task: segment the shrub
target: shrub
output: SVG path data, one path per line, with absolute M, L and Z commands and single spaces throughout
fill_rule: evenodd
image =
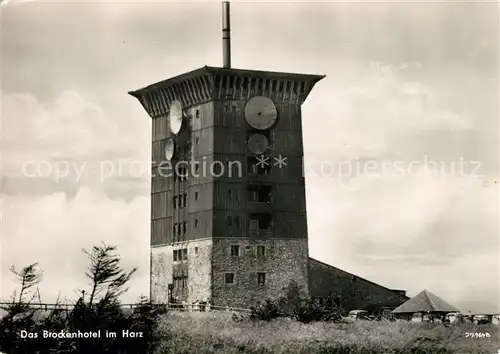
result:
M 321 304 L 308 297 L 301 295 L 302 291 L 295 281 L 291 281 L 289 285 L 285 289 L 285 296 L 280 299 L 281 309 L 290 317 L 304 323 L 309 323 L 315 321 L 339 321 L 341 318 L 341 309 L 333 300 L 325 302 L 325 304 Z
M 267 299 L 264 303 L 257 306 L 251 308 L 251 313 L 250 318 L 253 320 L 258 320 L 269 321 L 276 318 L 281 317 L 283 314 L 280 309 L 277 303 L 271 299 Z
M 0 320 L 0 350 L 9 353 L 123 353 L 152 353 L 159 344 L 161 334 L 158 329 L 159 317 L 166 312 L 166 307 L 154 306 L 143 296 L 129 314 L 123 310 L 118 297 L 128 290 L 126 286 L 137 268 L 127 272 L 119 266 L 120 258 L 115 253 L 117 247 L 104 245 L 94 246 L 91 252 L 84 251 L 91 261 L 86 274 L 92 284 L 88 300 L 85 299 L 85 291 L 81 291 L 81 296 L 69 313 L 56 308 L 43 315 L 38 309 L 29 308 L 32 300 L 25 301 L 30 289 L 41 281 L 43 275 L 37 268 L 37 263 L 25 267 L 20 273 L 11 268 L 21 284 L 21 289 L 18 300 L 14 297 L 5 317 Z M 42 331 L 57 333 L 100 332 L 100 338 L 43 338 Z M 38 334 L 38 338 L 23 339 L 19 335 L 22 330 Z M 137 336 L 123 336 L 123 330 L 127 333 L 141 333 Z M 113 337 L 105 336 L 109 331 L 117 334 Z
M 291 281 L 288 286 L 284 289 L 285 295 L 277 300 L 267 299 L 264 303 L 252 308 L 251 319 L 268 321 L 280 317 L 288 317 L 304 323 L 309 323 L 315 321 L 341 321 L 341 309 L 336 305 L 334 301 L 330 301 L 323 305 L 316 303 L 314 300 L 302 295 L 302 290 L 295 281 Z
M 314 321 L 328 321 L 339 322 L 342 318 L 340 309 L 336 307 L 332 306 L 327 306 L 319 304 L 311 300 L 308 300 L 303 303 L 303 305 L 296 309 L 295 314 L 295 318 L 299 321 L 304 323 L 308 323 Z

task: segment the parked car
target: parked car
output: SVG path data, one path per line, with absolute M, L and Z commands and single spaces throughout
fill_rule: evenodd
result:
M 463 322 L 463 316 L 461 313 L 457 312 L 451 312 L 453 313 L 448 313 L 445 317 L 445 322 L 448 323 L 455 324 Z
M 364 310 L 353 310 L 349 312 L 347 317 L 351 320 L 369 320 L 368 312 Z
M 472 320 L 474 324 L 485 324 L 489 323 L 489 320 L 487 315 L 474 315 Z
M 426 313 L 416 312 L 418 313 L 414 313 L 410 321 L 414 323 L 427 323 L 431 321 L 431 317 L 430 314 Z

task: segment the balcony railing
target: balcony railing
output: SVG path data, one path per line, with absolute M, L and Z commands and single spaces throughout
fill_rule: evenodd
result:
M 248 229 L 248 236 L 250 237 L 267 238 L 272 237 L 273 233 L 272 229 Z
M 248 172 L 247 175 L 247 180 L 251 182 L 267 182 L 272 181 L 277 178 L 275 177 L 274 177 L 270 174 L 258 174 L 250 172 Z

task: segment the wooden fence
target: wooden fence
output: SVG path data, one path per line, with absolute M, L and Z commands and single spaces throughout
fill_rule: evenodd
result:
M 205 312 L 212 311 L 235 312 L 248 313 L 252 311 L 250 309 L 230 307 L 217 306 L 211 305 L 210 306 L 198 304 L 152 304 L 152 306 L 158 306 L 158 307 L 167 305 L 167 310 L 180 311 Z M 31 303 L 27 304 L 23 304 L 33 309 L 39 309 L 45 311 L 53 310 L 58 309 L 65 311 L 70 311 L 76 306 L 73 304 L 66 304 L 62 303 L 58 304 L 40 303 Z M 120 304 L 123 309 L 133 309 L 139 306 L 139 304 Z M 13 303 L 7 302 L 0 302 L 0 309 L 8 309 Z

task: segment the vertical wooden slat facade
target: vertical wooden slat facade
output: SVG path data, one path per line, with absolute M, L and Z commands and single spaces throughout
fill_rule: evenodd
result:
M 243 253 L 250 255 L 255 253 L 250 245 L 271 240 L 290 240 L 289 262 L 300 264 L 306 262 L 307 251 L 299 247 L 307 247 L 307 232 L 305 190 L 302 165 L 303 157 L 301 106 L 314 85 L 322 76 L 205 67 L 130 93 L 143 105 L 152 119 L 151 247 L 167 246 L 174 251 L 183 250 L 191 243 L 211 239 L 213 250 L 207 251 L 211 258 L 204 261 L 189 259 L 176 262 L 171 256 L 163 257 L 169 264 L 162 267 L 174 285 L 174 295 L 186 300 L 194 288 L 203 288 L 205 282 L 195 277 L 209 276 L 214 287 L 219 275 L 204 275 L 192 268 L 194 264 L 209 272 L 218 272 L 221 265 L 216 261 L 217 255 L 228 256 L 229 250 L 219 248 L 219 240 L 238 239 L 248 243 Z M 278 117 L 276 124 L 264 134 L 269 138 L 270 149 L 265 153 L 271 165 L 269 175 L 255 175 L 249 172 L 249 157 L 255 156 L 248 149 L 247 140 L 254 131 L 246 122 L 244 112 L 247 101 L 258 94 L 270 98 L 276 106 Z M 176 136 L 170 134 L 168 116 L 173 100 L 180 101 L 186 115 L 181 133 Z M 248 201 L 248 188 L 252 185 L 268 185 L 272 191 L 271 203 Z M 270 231 L 250 230 L 250 216 L 255 213 L 271 214 L 272 224 Z M 170 163 L 165 158 L 166 141 L 171 138 L 175 140 L 177 152 L 187 148 L 185 154 Z M 189 175 L 186 180 L 177 178 L 170 164 L 185 160 Z M 280 267 L 263 264 L 263 260 L 250 258 L 250 267 Z M 271 243 L 267 246 L 271 255 L 283 253 L 283 249 Z M 287 157 L 282 168 L 275 165 L 277 156 Z M 302 271 L 301 264 L 296 271 L 296 276 L 303 276 Z M 160 278 L 152 279 L 150 284 L 157 284 Z M 294 262 L 294 251 L 301 261 Z M 253 284 L 252 275 L 247 273 L 248 280 Z M 154 275 L 161 278 L 165 275 Z
M 294 237 L 284 225 L 290 225 L 296 218 L 295 214 L 284 214 L 280 211 L 292 205 L 300 210 L 305 209 L 305 193 L 300 193 L 303 188 L 302 163 L 303 152 L 301 114 L 300 106 L 307 94 L 307 79 L 273 78 L 268 74 L 234 74 L 225 72 L 221 75 L 204 73 L 182 81 L 177 81 L 173 85 L 146 92 L 139 100 L 153 117 L 152 146 L 152 185 L 151 208 L 152 232 L 151 241 L 153 245 L 193 239 L 211 237 L 215 234 L 222 237 L 247 237 L 248 211 L 243 202 L 229 201 L 223 197 L 231 190 L 244 198 L 248 181 L 256 183 L 278 183 L 280 187 L 274 189 L 278 195 L 272 203 L 277 217 L 274 238 Z M 285 168 L 272 166 L 270 175 L 253 178 L 246 176 L 249 152 L 246 142 L 251 130 L 246 123 L 244 115 L 245 103 L 254 95 L 266 95 L 275 102 L 279 119 L 269 134 L 271 149 L 266 155 L 272 159 L 280 155 L 287 158 Z M 187 108 L 192 159 L 201 167 L 185 181 L 176 181 L 171 170 L 164 176 L 159 176 L 158 166 L 165 163 L 165 148 L 167 139 L 171 138 L 168 125 L 168 109 L 175 98 Z M 188 235 L 174 236 L 173 224 L 181 225 L 188 222 Z M 173 208 L 173 198 L 183 198 L 184 194 L 188 195 L 188 204 L 182 207 Z M 227 222 L 229 213 L 238 215 L 239 223 L 229 226 Z M 225 210 L 220 217 L 214 216 L 208 210 L 218 211 Z M 198 192 L 198 199 L 193 201 L 195 188 Z M 213 223 L 203 219 L 214 217 Z M 226 171 L 219 178 L 222 166 Z M 197 226 L 190 225 L 196 219 Z M 206 229 L 213 224 L 214 230 Z M 294 196 L 292 200 L 285 196 Z M 203 211 L 203 215 L 195 216 Z

